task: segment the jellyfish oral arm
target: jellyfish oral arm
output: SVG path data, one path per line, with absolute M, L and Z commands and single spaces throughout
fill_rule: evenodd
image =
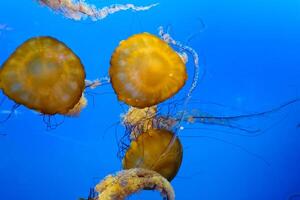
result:
M 115 175 L 109 175 L 102 181 L 96 186 L 96 191 L 99 192 L 98 200 L 112 200 L 117 199 L 122 200 L 130 195 L 139 191 L 145 189 L 157 190 L 161 192 L 162 196 L 166 199 L 170 200 L 174 200 L 175 196 L 174 191 L 170 183 L 163 177 L 155 171 L 139 168 L 132 168 L 134 169 L 124 170 L 119 172 Z
M 103 19 L 110 15 L 120 11 L 130 10 L 137 11 L 145 11 L 150 9 L 158 5 L 158 3 L 153 4 L 146 6 L 136 6 L 133 4 L 115 4 L 101 8 L 96 8 L 96 6 L 85 3 L 84 0 L 39 0 L 37 1 L 43 5 L 47 6 L 53 10 L 58 12 L 62 14 L 66 17 L 75 20 L 80 20 L 86 17 L 90 17 L 94 21 Z
M 105 84 L 110 84 L 110 78 L 108 77 L 101 77 L 101 78 L 93 80 L 87 80 L 86 78 L 85 83 L 85 88 L 95 89 L 96 88 L 100 86 L 107 85 Z

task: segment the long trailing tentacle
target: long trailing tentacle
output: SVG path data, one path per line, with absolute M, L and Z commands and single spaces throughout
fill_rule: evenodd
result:
M 189 89 L 184 101 L 183 106 L 183 111 L 180 116 L 178 120 L 178 122 L 174 128 L 174 133 L 175 133 L 173 137 L 165 151 L 159 156 L 162 157 L 168 152 L 175 142 L 179 134 L 179 133 L 182 129 L 181 125 L 184 120 L 185 115 L 185 111 L 190 100 L 193 92 L 196 88 L 198 83 L 200 67 L 199 66 L 199 57 L 196 51 L 192 48 L 188 46 L 182 44 L 178 41 L 174 40 L 170 35 L 169 33 L 165 32 L 163 27 L 161 25 L 158 30 L 160 32 L 158 33 L 162 40 L 166 41 L 165 42 L 178 48 L 182 51 L 186 52 L 192 55 L 193 56 L 194 64 L 194 71 L 192 83 L 191 87 Z
M 199 77 L 200 70 L 199 63 L 199 57 L 197 53 L 194 49 L 189 46 L 184 45 L 180 42 L 175 40 L 166 32 L 164 30 L 162 26 L 160 26 L 159 29 L 159 34 L 162 39 L 169 44 L 173 45 L 177 47 L 181 50 L 186 52 L 192 55 L 193 56 L 194 64 L 194 71 L 192 84 L 187 94 L 187 100 L 185 101 L 189 101 L 191 96 L 193 92 L 197 86 Z
M 292 100 L 287 102 L 275 108 L 261 112 L 254 113 L 250 114 L 239 115 L 231 116 L 194 116 L 195 119 L 199 119 L 204 118 L 207 120 L 239 120 L 248 118 L 253 117 L 264 116 L 275 112 L 281 110 L 286 107 L 293 104 L 298 103 L 300 102 L 300 99 L 294 99 Z
M 180 42 L 175 40 L 171 37 L 169 33 L 165 32 L 163 27 L 161 25 L 158 30 L 160 32 L 158 33 L 162 40 L 166 41 L 165 42 L 178 48 L 182 51 L 186 52 L 192 55 L 194 62 L 194 71 L 193 76 L 192 83 L 188 91 L 185 99 L 183 105 L 183 110 L 185 111 L 188 104 L 191 98 L 192 94 L 196 88 L 198 84 L 199 77 L 200 71 L 199 61 L 199 57 L 197 53 L 194 49 L 189 46 L 184 45 Z M 178 135 L 180 130 L 182 129 L 181 125 L 184 120 L 185 112 L 182 112 L 181 116 L 179 117 L 177 125 L 175 128 L 175 135 Z M 176 138 L 175 138 L 170 142 L 172 143 L 174 142 Z
M 248 114 L 234 115 L 215 116 L 202 114 L 192 113 L 185 113 L 185 115 L 183 121 L 189 123 L 197 123 L 202 124 L 219 126 L 226 127 L 232 129 L 238 130 L 243 132 L 248 136 L 255 136 L 260 134 L 263 130 L 259 128 L 250 128 L 242 127 L 242 126 L 238 124 L 234 124 L 233 122 L 238 122 L 242 120 L 254 118 L 265 117 L 267 117 L 276 112 L 280 111 L 293 104 L 299 103 L 300 99 L 295 99 L 288 101 L 274 108 L 265 111 L 252 113 Z M 181 116 L 181 113 L 174 119 L 179 120 Z
M 88 17 L 95 21 L 97 20 L 101 20 L 105 18 L 110 15 L 120 11 L 130 10 L 137 11 L 145 11 L 150 9 L 158 5 L 158 3 L 153 4 L 146 6 L 137 6 L 133 4 L 115 4 L 101 8 L 97 8 L 96 6 L 88 4 L 83 0 L 36 0 L 41 4 L 47 6 L 53 10 L 64 15 L 66 17 L 75 20 L 80 20 L 84 18 Z

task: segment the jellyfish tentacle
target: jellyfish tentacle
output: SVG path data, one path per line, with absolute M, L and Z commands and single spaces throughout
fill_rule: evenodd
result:
M 163 26 L 160 26 L 158 29 L 159 33 L 158 33 L 162 40 L 163 40 L 167 43 L 173 45 L 177 47 L 183 51 L 185 51 L 192 55 L 194 60 L 194 72 L 193 77 L 192 84 L 187 94 L 183 104 L 183 111 L 175 128 L 175 132 L 174 136 L 170 142 L 165 152 L 168 152 L 170 147 L 175 143 L 177 136 L 178 138 L 179 133 L 182 129 L 181 125 L 184 119 L 185 114 L 186 116 L 186 111 L 185 111 L 190 100 L 193 92 L 197 86 L 199 77 L 199 73 L 200 69 L 199 64 L 199 57 L 196 51 L 192 48 L 188 46 L 182 44 L 178 41 L 174 40 L 170 35 L 169 33 L 165 32 Z
M 192 39 L 193 40 L 195 37 L 199 36 L 197 35 L 205 31 L 206 29 L 206 25 L 203 19 L 201 18 L 199 18 L 195 19 L 199 22 L 200 26 L 199 30 L 197 27 L 197 31 L 190 34 L 187 38 L 185 44 L 188 45 Z
M 158 3 L 153 4 L 146 6 L 137 6 L 133 4 L 115 4 L 101 8 L 100 9 L 93 5 L 89 4 L 88 4 L 83 0 L 38 0 L 39 3 L 43 5 L 47 6 L 53 10 L 63 14 L 66 17 L 75 20 L 80 20 L 86 17 L 90 17 L 94 21 L 103 19 L 110 15 L 120 11 L 130 10 L 137 11 L 145 11 L 150 9 L 158 5 Z
M 263 162 L 266 166 L 271 167 L 271 163 L 262 156 L 256 153 L 249 150 L 243 146 L 227 140 L 220 138 L 212 136 L 201 135 L 199 136 L 183 136 L 186 138 L 202 138 L 211 140 L 215 140 L 215 141 L 223 143 L 231 146 L 237 149 L 239 149 L 249 155 Z
M 288 101 L 276 107 L 264 111 L 247 114 L 220 116 L 214 116 L 202 114 L 193 112 L 194 113 L 185 113 L 183 119 L 184 122 L 191 123 L 197 123 L 211 125 L 221 126 L 229 128 L 238 130 L 247 133 L 247 136 L 255 136 L 261 134 L 261 132 L 272 127 L 273 126 L 268 126 L 268 128 L 253 128 L 245 127 L 241 124 L 242 120 L 245 120 L 253 118 L 266 117 L 276 112 L 281 111 L 289 106 L 300 102 L 300 99 L 295 99 Z M 180 122 L 181 117 L 183 113 L 178 113 L 178 115 L 174 117 L 176 121 Z M 272 123 L 272 125 L 276 124 L 277 122 L 276 123 Z M 232 122 L 236 122 L 235 124 Z
M 110 78 L 107 76 L 103 77 L 93 80 L 90 80 L 86 79 L 85 82 L 85 88 L 95 89 L 96 88 L 100 86 L 105 85 L 110 83 Z
M 201 118 L 201 117 L 206 119 L 207 120 L 238 120 L 245 119 L 251 117 L 261 117 L 281 110 L 285 108 L 290 105 L 300 102 L 300 99 L 294 99 L 280 105 L 279 106 L 272 109 L 261 112 L 254 113 L 250 114 L 239 115 L 229 116 L 193 116 L 196 118 Z
M 180 50 L 185 51 L 192 55 L 194 60 L 194 68 L 193 81 L 191 86 L 187 94 L 187 97 L 190 98 L 193 92 L 197 86 L 199 77 L 200 70 L 199 63 L 199 58 L 198 54 L 194 49 L 189 46 L 187 46 L 178 41 L 174 40 L 169 33 L 165 32 L 162 26 L 160 26 L 159 29 L 159 34 L 162 39 L 169 44 L 173 45 L 179 48 Z
M 64 115 L 62 119 L 63 120 L 57 121 L 57 118 L 56 120 L 55 115 L 51 115 L 45 114 L 43 116 L 43 121 L 45 124 L 47 128 L 46 130 L 49 131 L 54 130 L 58 127 L 64 123 L 65 117 Z
M 248 134 L 255 134 L 255 135 L 261 131 L 261 129 L 250 129 L 242 127 L 238 126 L 240 125 L 231 124 L 233 123 L 228 123 L 224 121 L 223 123 L 219 121 L 213 121 L 205 119 L 205 117 L 201 117 L 199 118 L 194 118 L 195 120 L 195 122 L 197 122 L 208 125 L 213 125 L 225 127 L 232 129 L 234 129 L 245 132 Z
M 14 104 L 11 109 L 7 116 L 5 118 L 0 120 L 0 124 L 5 122 L 9 120 L 14 114 L 16 110 L 20 107 L 20 104 Z

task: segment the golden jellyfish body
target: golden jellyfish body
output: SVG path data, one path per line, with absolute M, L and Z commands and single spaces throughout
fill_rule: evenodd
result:
M 174 142 L 174 134 L 170 131 L 162 129 L 149 129 L 148 131 L 141 134 L 134 140 L 131 143 L 123 159 L 122 163 L 124 169 L 139 168 L 149 169 L 157 172 L 170 181 L 175 177 L 180 167 L 182 161 L 182 157 L 183 153 L 182 146 L 177 136 Z
M 187 78 L 186 68 L 184 62 L 178 54 L 167 43 L 156 36 L 148 33 L 141 33 L 132 36 L 125 40 L 120 42 L 120 45 L 115 50 L 111 58 L 111 64 L 109 72 L 112 85 L 120 101 L 123 101 L 127 104 L 139 108 L 143 108 L 155 105 L 169 98 L 178 92 L 184 85 Z
M 15 51 L 7 60 L 3 65 L 0 72 L 0 87 L 7 96 L 18 104 L 21 104 L 44 114 L 66 114 L 80 101 L 85 85 L 85 72 L 80 60 L 65 44 L 51 37 L 35 37 L 26 41 L 20 46 Z

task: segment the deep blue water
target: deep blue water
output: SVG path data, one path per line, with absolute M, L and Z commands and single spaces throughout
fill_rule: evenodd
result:
M 206 72 L 192 96 L 193 103 L 187 108 L 209 116 L 236 115 L 260 112 L 271 109 L 291 100 L 300 98 L 300 2 L 296 0 L 246 0 L 242 1 L 232 0 L 223 1 L 219 0 L 202 1 L 190 0 L 158 0 L 86 1 L 101 7 L 115 3 L 131 3 L 142 5 L 159 2 L 159 6 L 145 12 L 135 12 L 127 11 L 114 14 L 101 21 L 73 21 L 53 12 L 31 0 L 6 1 L 0 0 L 0 24 L 6 24 L 6 30 L 0 30 L 0 63 L 2 64 L 17 47 L 29 37 L 47 35 L 57 38 L 67 44 L 81 59 L 85 67 L 88 79 L 93 79 L 107 75 L 111 53 L 120 41 L 135 33 L 146 32 L 157 34 L 157 28 L 161 25 L 170 28 L 170 34 L 178 41 L 186 42 L 191 35 L 195 34 L 188 44 L 199 53 L 201 70 Z M 121 169 L 121 162 L 117 157 L 118 146 L 116 137 L 121 136 L 125 129 L 120 125 L 111 126 L 120 120 L 120 115 L 126 107 L 118 102 L 115 94 L 110 86 L 97 88 L 98 95 L 88 97 L 89 103 L 78 118 L 66 118 L 61 126 L 49 132 L 41 116 L 24 107 L 19 107 L 14 115 L 7 121 L 0 124 L 0 133 L 7 136 L 0 136 L 0 200 L 23 200 L 72 200 L 87 196 L 89 189 L 105 176 Z M 176 178 L 172 181 L 176 194 L 176 199 L 218 200 L 222 199 L 239 200 L 286 200 L 294 194 L 300 194 L 300 103 L 295 103 L 264 116 L 256 116 L 236 121 L 225 122 L 232 125 L 239 123 L 239 127 L 262 129 L 258 134 L 249 134 L 235 129 L 222 126 L 195 124 L 184 124 L 184 130 L 180 132 L 180 138 L 184 147 L 184 156 L 181 168 Z M 132 197 L 131 199 L 160 199 L 158 193 L 147 191 Z M 15 104 L 8 99 L 1 106 L 1 118 L 5 118 L 5 111 Z M 192 78 L 192 63 L 188 63 L 189 73 Z

